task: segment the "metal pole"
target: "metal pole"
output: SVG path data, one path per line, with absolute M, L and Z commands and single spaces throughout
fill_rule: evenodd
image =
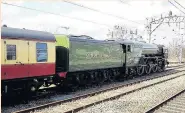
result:
M 180 58 L 180 64 L 182 62 L 183 52 L 183 38 L 185 35 L 185 22 L 183 22 L 184 26 L 183 30 L 184 28 L 183 35 L 181 37 L 181 47 L 180 52 L 181 58 L 180 56 L 181 60 Z
M 149 43 L 151 43 L 151 33 L 152 35 L 151 26 L 152 24 L 150 22 L 149 27 Z
M 181 63 L 182 59 L 182 44 L 178 44 L 180 45 L 179 48 L 180 46 L 179 51 L 180 49 L 179 54 L 179 63 Z M 181 37 L 181 22 L 179 22 L 179 38 L 183 39 Z M 182 43 L 181 41 L 180 43 Z

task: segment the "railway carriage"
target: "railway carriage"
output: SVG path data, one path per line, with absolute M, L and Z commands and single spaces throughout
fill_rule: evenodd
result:
M 2 91 L 3 93 L 12 92 L 10 93 L 16 92 L 16 90 L 26 89 L 27 90 L 35 90 L 41 86 L 41 85 L 49 83 L 52 79 L 55 73 L 55 42 L 56 42 L 55 38 L 52 34 L 45 32 L 14 28 L 2 27 L 1 30 L 1 73 L 2 87 Z

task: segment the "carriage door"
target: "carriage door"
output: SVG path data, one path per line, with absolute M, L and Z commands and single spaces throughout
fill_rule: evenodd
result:
M 6 74 L 6 78 L 8 79 L 19 78 L 28 77 L 28 47 L 28 41 L 16 40 L 7 40 L 4 42 L 5 46 L 5 59 L 6 69 L 5 67 Z

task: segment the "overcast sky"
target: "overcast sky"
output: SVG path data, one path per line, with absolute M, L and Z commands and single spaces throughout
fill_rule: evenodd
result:
M 73 34 L 82 35 L 80 34 L 88 35 L 101 40 L 107 38 L 108 30 L 113 28 L 111 27 L 117 24 L 125 25 L 131 28 L 139 28 L 139 33 L 147 38 L 145 27 L 146 22 L 146 18 L 155 17 L 160 17 L 161 14 L 167 15 L 170 10 L 175 14 L 180 15 L 184 15 L 182 13 L 168 2 L 168 0 L 72 0 L 72 2 L 76 3 L 104 12 L 126 18 L 127 19 L 141 23 L 139 24 L 122 19 L 110 16 L 90 10 L 74 5 L 65 2 L 61 0 L 49 1 L 45 2 L 33 1 L 11 1 L 3 0 L 3 2 L 14 4 L 31 8 L 41 10 L 48 12 L 51 12 L 62 15 L 60 16 L 29 10 L 2 4 L 1 7 L 2 21 L 1 19 L 2 24 L 8 25 L 9 27 L 22 28 L 45 31 L 49 31 L 53 33 L 58 33 L 62 34 L 66 33 L 65 29 L 60 28 L 60 26 L 64 26 L 69 27 L 68 33 Z M 162 41 L 166 44 L 173 38 L 178 36 L 171 30 L 177 29 L 176 25 L 169 26 L 165 24 L 159 27 L 153 34 L 153 38 L 155 34 L 156 43 L 162 43 Z M 72 19 L 65 17 L 66 16 L 78 18 L 85 20 L 93 21 L 100 24 L 95 24 L 88 22 Z M 182 5 L 185 7 L 185 0 L 176 0 Z M 161 40 L 161 37 L 167 37 L 165 40 Z M 181 10 L 185 11 L 182 7 Z

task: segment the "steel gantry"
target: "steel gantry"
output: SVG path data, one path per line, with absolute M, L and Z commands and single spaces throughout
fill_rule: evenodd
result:
M 148 31 L 149 37 L 149 43 L 151 43 L 151 37 L 153 32 L 163 24 L 168 24 L 170 27 L 170 24 L 176 24 L 178 26 L 179 30 L 179 35 L 181 42 L 179 50 L 180 50 L 179 55 L 179 61 L 181 64 L 182 58 L 182 50 L 183 44 L 184 40 L 183 42 L 183 38 L 185 35 L 185 16 L 181 16 L 173 15 L 172 17 L 172 12 L 170 11 L 169 15 L 164 17 L 161 14 L 161 17 L 157 19 L 155 18 L 147 19 L 147 25 L 146 27 Z M 181 33 L 180 33 L 182 29 L 184 30 L 182 35 Z M 152 28 L 153 27 L 155 28 Z M 182 27 L 184 28 L 181 28 Z

